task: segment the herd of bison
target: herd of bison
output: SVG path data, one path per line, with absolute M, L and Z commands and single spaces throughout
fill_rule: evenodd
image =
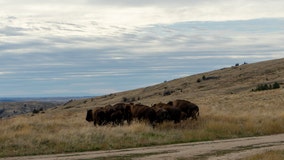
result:
M 199 107 L 195 104 L 191 102 L 184 100 L 176 100 L 166 103 L 159 103 L 155 104 L 150 107 L 146 105 L 141 104 L 125 103 L 119 103 L 112 105 L 108 105 L 104 107 L 97 107 L 93 109 L 87 111 L 86 120 L 89 122 L 93 122 L 95 126 L 97 125 L 101 126 L 110 124 L 114 125 L 123 125 L 125 121 L 129 124 L 134 120 L 142 121 L 146 121 L 154 127 L 157 123 L 161 123 L 165 121 L 173 121 L 174 123 L 178 123 L 184 120 L 189 118 L 195 120 L 196 120 L 199 115 Z

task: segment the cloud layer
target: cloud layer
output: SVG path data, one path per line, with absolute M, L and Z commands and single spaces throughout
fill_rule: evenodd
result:
M 88 20 L 92 19 L 100 23 L 131 26 L 155 24 L 160 23 L 174 23 L 182 21 L 214 21 L 237 20 L 243 20 L 261 18 L 283 17 L 284 13 L 284 1 L 280 0 L 269 1 L 267 0 L 249 0 L 251 1 L 239 0 L 230 1 L 224 0 L 217 0 L 213 1 L 207 0 L 198 1 L 192 0 L 180 0 L 176 1 L 164 0 L 141 1 L 135 0 L 122 0 L 118 1 L 108 0 L 75 0 L 71 2 L 66 0 L 58 1 L 49 1 L 27 0 L 23 1 L 19 0 L 0 0 L 1 9 L 0 14 L 4 15 L 27 16 L 40 17 L 46 19 L 68 20 L 69 21 Z

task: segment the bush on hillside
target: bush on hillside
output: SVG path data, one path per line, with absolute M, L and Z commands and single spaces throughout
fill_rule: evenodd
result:
M 260 84 L 254 89 L 251 90 L 254 91 L 260 91 L 267 90 L 276 89 L 280 88 L 280 84 L 277 82 L 273 83 L 275 84 Z
M 128 98 L 126 97 L 122 97 L 122 102 L 126 103 L 130 103 L 136 101 L 136 100 L 140 100 L 140 97 L 132 97 Z

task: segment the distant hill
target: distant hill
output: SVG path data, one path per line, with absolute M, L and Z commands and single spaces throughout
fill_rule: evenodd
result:
M 117 93 L 114 93 L 107 95 L 79 100 L 71 101 L 60 107 L 67 109 L 68 108 L 90 108 L 96 106 L 100 106 L 122 102 L 144 103 L 145 104 L 150 105 L 157 102 L 167 102 L 168 100 L 177 99 L 197 100 L 201 97 L 204 97 L 212 95 L 224 95 L 239 94 L 251 92 L 259 85 L 264 84 L 272 84 L 276 82 L 280 85 L 281 89 L 284 85 L 284 58 L 280 59 L 272 60 L 249 64 L 237 65 L 212 71 L 176 79 L 151 86 Z
M 0 119 L 2 118 L 6 118 L 11 117 L 22 114 L 31 113 L 36 113 L 34 114 L 40 113 L 44 113 L 44 111 L 50 108 L 53 108 L 59 105 L 60 105 L 60 103 L 50 102 L 41 102 L 31 101 L 27 101 L 25 102 L 0 102 Z
M 54 108 L 65 103 L 84 98 L 89 98 L 87 97 L 40 97 L 42 98 L 35 97 L 37 98 L 32 97 L 28 97 L 20 98 L 22 97 L 17 98 L 13 97 L 7 98 L 0 98 L 0 119 L 14 116 L 22 114 L 33 113 L 35 114 L 40 113 L 44 113 L 46 109 Z
M 50 102 L 63 103 L 73 99 L 73 100 L 76 99 L 90 98 L 89 96 L 87 97 L 3 97 L 1 98 L 0 96 L 0 102 L 27 102 L 31 101 L 42 102 Z

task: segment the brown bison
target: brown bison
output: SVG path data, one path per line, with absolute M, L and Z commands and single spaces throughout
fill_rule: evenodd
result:
M 108 105 L 104 107 L 105 117 L 104 116 L 105 122 L 105 124 L 107 124 L 111 123 L 113 125 L 122 125 L 123 123 L 123 113 L 119 110 L 117 110 L 114 106 L 110 105 Z
M 106 113 L 105 112 L 104 107 L 98 107 L 92 110 L 88 110 L 87 112 L 86 119 L 88 122 L 94 121 L 93 122 L 96 127 L 97 123 L 99 125 L 104 125 L 106 122 L 105 117 Z
M 168 104 L 162 103 L 157 103 L 159 104 L 155 104 L 151 107 L 156 108 L 156 112 L 158 107 L 159 108 L 165 110 L 167 112 L 166 116 L 164 120 L 174 121 L 174 123 L 179 123 L 181 120 L 181 110 L 178 108 L 172 106 Z
M 89 109 L 91 110 L 87 110 L 86 121 L 90 122 L 93 121 L 94 117 L 93 119 L 93 110 Z
M 161 123 L 166 120 L 169 119 L 170 116 L 169 115 L 168 111 L 163 108 L 161 108 L 157 106 L 155 106 L 155 104 L 151 107 L 155 110 L 156 114 L 156 121 L 157 123 Z
M 109 124 L 116 125 L 123 125 L 123 124 L 125 120 L 130 124 L 131 119 L 132 121 L 131 107 L 129 104 L 119 103 L 118 103 L 114 105 L 108 105 L 104 107 L 99 107 L 95 108 L 92 110 L 88 110 L 87 113 L 86 120 L 89 122 L 93 121 L 94 123 L 94 125 L 105 125 Z
M 185 113 L 186 118 L 189 118 L 197 120 L 197 116 L 199 116 L 199 107 L 195 104 L 191 102 L 184 100 L 174 100 L 176 101 L 172 101 L 168 102 L 168 104 L 174 107 L 178 108 L 183 112 Z
M 132 103 L 131 108 L 132 117 L 137 119 L 140 120 L 144 120 L 149 121 L 149 122 L 153 127 L 155 126 L 156 118 L 156 113 L 154 109 L 142 104 L 133 104 Z
M 123 121 L 127 121 L 128 124 L 130 124 L 132 120 L 131 104 L 123 103 L 118 103 L 114 105 L 113 104 L 113 109 L 117 112 L 121 112 L 122 118 L 121 116 L 122 120 Z

